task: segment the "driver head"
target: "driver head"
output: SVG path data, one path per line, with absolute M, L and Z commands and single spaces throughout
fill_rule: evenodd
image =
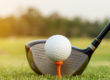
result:
M 106 35 L 109 32 L 110 28 L 110 24 L 109 22 L 96 38 L 90 45 L 87 49 L 80 49 L 72 46 L 71 48 L 72 48 L 71 54 L 67 60 L 65 61 L 64 62 L 62 66 L 61 71 L 62 75 L 78 75 L 82 73 L 86 67 L 91 57 L 91 56 L 96 49 L 98 47 L 102 40 Z M 48 59 L 48 58 L 45 54 L 44 46 L 46 42 L 46 40 L 37 40 L 39 41 L 34 41 L 27 44 L 26 47 L 27 54 L 27 58 L 31 67 L 36 73 L 41 74 L 46 74 L 57 75 L 56 65 L 51 61 L 53 60 Z
M 34 41 L 29 43 L 26 45 L 27 57 L 29 63 L 31 67 L 36 73 L 41 74 L 46 74 L 57 75 L 57 68 L 53 61 L 48 58 L 45 54 L 44 46 L 46 42 L 46 40 L 37 40 L 39 41 Z M 69 74 L 73 75 L 76 75 L 81 74 L 84 70 L 88 63 L 89 59 L 88 55 L 84 53 L 84 50 L 76 48 L 72 46 L 72 48 L 71 46 L 72 50 L 71 54 L 67 60 L 65 61 L 64 62 L 61 69 L 61 74 L 64 75 L 71 75 Z

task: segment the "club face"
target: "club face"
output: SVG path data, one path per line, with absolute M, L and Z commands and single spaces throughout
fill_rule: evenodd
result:
M 26 45 L 27 57 L 29 63 L 31 67 L 36 73 L 41 74 L 46 74 L 57 75 L 57 70 L 56 66 L 53 61 L 48 58 L 45 54 L 44 46 L 46 41 L 46 40 L 37 40 L 39 41 L 34 41 L 29 43 L 29 44 Z M 87 65 L 89 61 L 89 59 L 88 55 L 87 55 L 80 49 L 73 47 L 72 46 L 72 50 L 71 54 L 67 60 L 65 61 L 64 62 L 61 68 L 61 71 L 62 75 L 78 75 L 82 73 Z

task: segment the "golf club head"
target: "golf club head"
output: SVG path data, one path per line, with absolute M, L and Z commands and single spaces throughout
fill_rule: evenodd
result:
M 29 63 L 31 67 L 36 73 L 41 74 L 46 74 L 57 75 L 57 68 L 53 61 L 48 58 L 45 54 L 44 46 L 46 42 L 46 40 L 37 40 L 39 41 L 34 41 L 27 44 L 26 46 L 27 58 Z M 87 54 L 85 54 L 86 50 L 80 49 L 72 46 L 72 48 L 71 46 L 72 50 L 71 54 L 67 60 L 65 61 L 64 62 L 61 68 L 61 74 L 64 75 L 78 75 L 82 73 L 86 67 L 89 61 L 89 58 Z
M 72 49 L 71 54 L 67 60 L 65 61 L 64 62 L 61 68 L 61 74 L 64 75 L 78 75 L 82 73 L 86 67 L 89 62 L 90 59 L 93 53 L 99 45 L 104 37 L 105 37 L 108 32 L 109 32 L 110 28 L 110 23 L 108 23 L 105 27 L 92 43 L 90 44 L 88 48 L 84 49 L 80 49 L 73 46 L 71 47 Z M 28 61 L 31 67 L 36 73 L 41 74 L 46 74 L 57 75 L 57 70 L 56 66 L 53 61 L 49 59 L 45 54 L 44 46 L 46 42 L 46 40 L 39 40 L 37 41 L 33 41 L 27 44 L 26 45 L 26 52 L 28 53 L 26 53 Z

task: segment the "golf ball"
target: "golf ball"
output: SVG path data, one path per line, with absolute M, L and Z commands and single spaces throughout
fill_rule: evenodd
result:
M 51 37 L 46 41 L 45 48 L 45 53 L 48 57 L 54 61 L 64 61 L 65 60 L 70 56 L 71 52 L 71 45 L 68 39 L 65 37 L 61 35 L 55 35 Z

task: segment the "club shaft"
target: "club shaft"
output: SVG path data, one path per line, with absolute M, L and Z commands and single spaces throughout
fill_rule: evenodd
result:
M 91 47 L 92 51 L 96 51 L 94 50 L 98 47 L 102 40 L 106 35 L 109 31 L 110 29 L 110 23 L 108 23 L 105 27 L 96 38 L 90 45 L 89 47 L 90 49 Z
M 100 41 L 104 38 L 109 31 L 110 29 L 110 24 L 109 22 L 106 26 L 97 37 L 96 39 Z

